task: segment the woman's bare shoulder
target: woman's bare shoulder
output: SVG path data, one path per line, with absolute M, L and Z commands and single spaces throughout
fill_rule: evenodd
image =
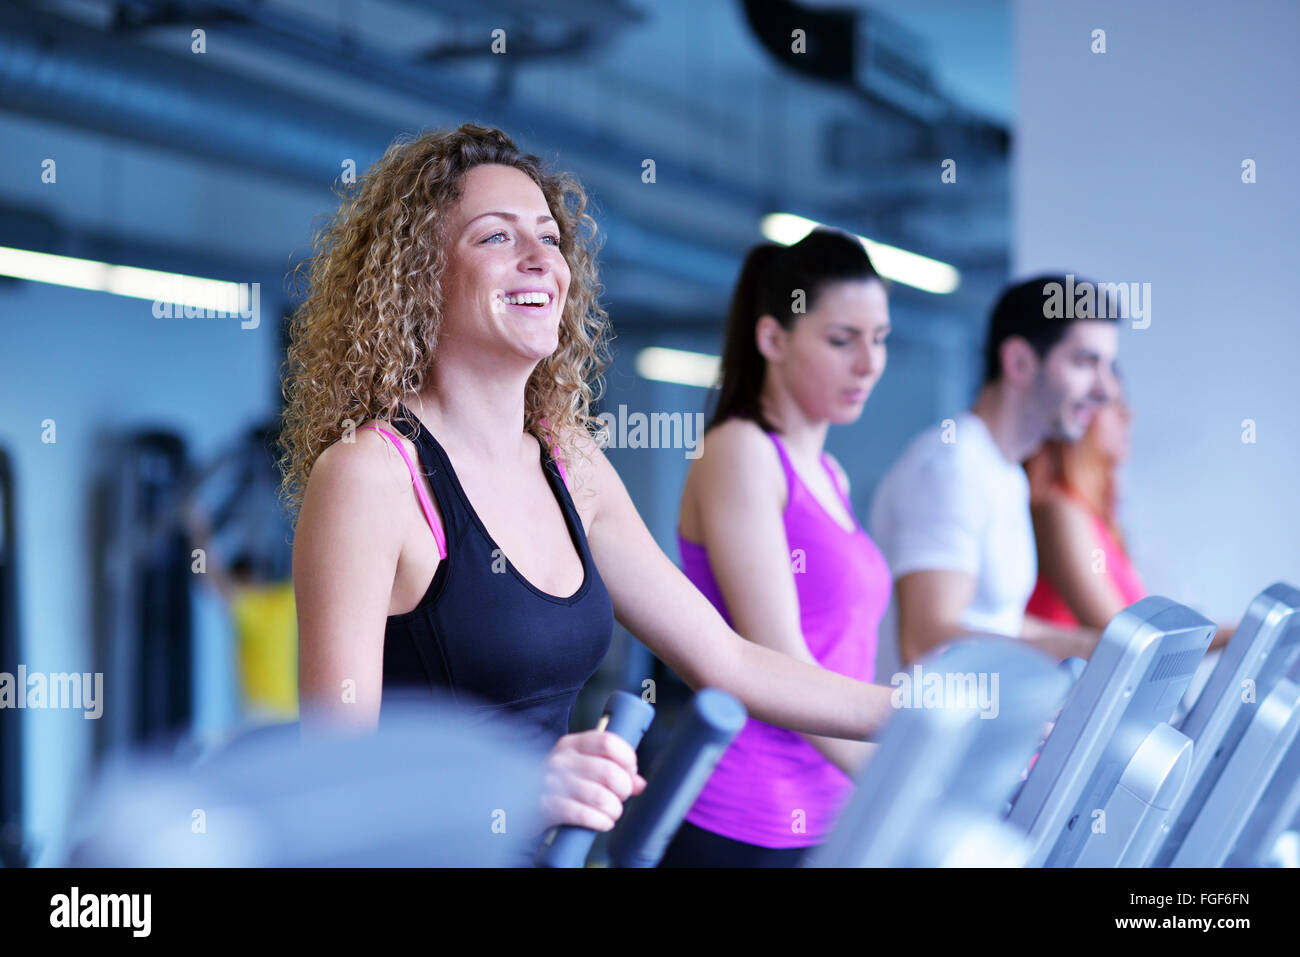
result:
M 1063 490 L 1052 490 L 1039 497 L 1030 508 L 1035 528 L 1040 536 L 1076 539 L 1091 537 L 1091 513 L 1081 501 Z
M 755 421 L 739 418 L 731 418 L 708 429 L 704 435 L 703 446 L 706 452 L 711 451 L 730 457 L 760 460 L 769 458 L 768 452 L 772 451 L 774 447 L 761 427 Z
M 749 501 L 770 501 L 782 503 L 785 492 L 785 479 L 776 447 L 760 426 L 751 420 L 731 419 L 707 430 L 701 446 L 699 458 L 692 466 L 688 481 L 693 480 L 695 494 L 702 496 L 702 501 L 716 501 L 718 496 L 741 497 Z
M 410 478 L 403 463 L 389 442 L 375 431 L 359 431 L 341 437 L 321 452 L 311 470 L 297 525 L 294 550 L 295 584 L 316 608 L 321 601 L 330 608 L 331 595 L 342 589 L 350 589 L 349 594 L 363 595 L 381 612 L 389 606 L 394 575 L 407 531 L 401 496 L 410 496 Z
M 341 437 L 323 450 L 314 464 L 309 477 L 309 491 L 313 485 L 320 491 L 328 491 L 331 499 L 338 497 L 364 499 L 375 492 L 390 492 L 409 483 L 408 470 L 390 439 L 371 426 L 381 428 L 391 433 L 407 447 L 408 456 L 413 453 L 413 444 L 398 433 L 391 422 L 385 419 L 369 419 L 356 428 L 345 431 Z
M 711 427 L 698 438 L 689 462 L 686 483 L 692 494 L 700 484 L 709 486 L 743 475 L 749 477 L 779 474 L 779 462 L 773 446 L 756 423 L 738 418 Z

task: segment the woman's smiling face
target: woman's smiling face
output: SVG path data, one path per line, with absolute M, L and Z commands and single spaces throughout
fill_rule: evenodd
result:
M 446 265 L 442 279 L 444 310 L 441 334 L 459 345 L 471 345 L 486 352 L 511 354 L 535 363 L 558 349 L 559 325 L 570 282 L 570 270 L 560 247 L 560 231 L 540 188 L 526 173 L 509 166 L 492 164 L 473 167 L 461 180 L 461 197 L 450 212 L 447 234 Z

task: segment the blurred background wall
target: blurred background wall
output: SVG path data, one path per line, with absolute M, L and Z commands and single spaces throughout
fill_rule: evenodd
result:
M 1230 6 L 1207 2 L 1020 3 L 1016 7 L 1017 126 L 1013 153 L 1014 271 L 1019 275 L 1047 269 L 1089 271 L 1103 280 L 1151 283 L 1150 326 L 1122 324 L 1119 360 L 1135 415 L 1123 517 L 1136 563 L 1151 590 L 1188 603 L 1223 621 L 1239 618 L 1249 597 L 1271 581 L 1300 574 L 1300 499 L 1293 493 L 1300 468 L 1300 380 L 1294 371 L 1300 336 L 1294 312 L 1300 193 L 1287 165 L 1300 149 L 1300 66 L 1294 54 L 1300 34 L 1300 5 L 1282 0 Z M 1092 54 L 1092 32 L 1105 30 L 1106 53 Z M 1255 183 L 1242 182 L 1245 160 L 1254 160 Z

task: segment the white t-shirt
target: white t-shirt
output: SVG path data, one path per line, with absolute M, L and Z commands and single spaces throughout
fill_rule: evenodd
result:
M 885 556 L 895 580 L 913 571 L 947 570 L 967 572 L 977 579 L 973 598 L 959 621 L 961 625 L 972 630 L 1018 637 L 1037 576 L 1036 548 L 1029 505 L 1029 486 L 1022 465 L 1006 460 L 982 420 L 968 410 L 916 436 L 878 485 L 870 513 L 870 532 Z

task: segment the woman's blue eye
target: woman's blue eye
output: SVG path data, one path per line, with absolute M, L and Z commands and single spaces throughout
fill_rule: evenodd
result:
M 499 231 L 490 235 L 483 240 L 485 244 L 498 237 L 504 237 L 508 238 L 508 234 L 503 231 Z M 554 234 L 547 234 L 541 238 L 552 240 L 554 245 L 558 247 L 561 243 L 561 237 Z

